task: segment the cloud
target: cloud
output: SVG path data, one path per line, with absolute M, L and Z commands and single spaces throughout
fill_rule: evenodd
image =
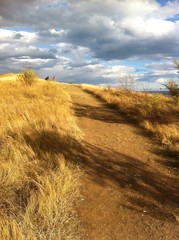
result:
M 166 78 L 159 78 L 155 81 L 160 84 L 164 84 L 167 80 Z
M 155 83 L 158 85 L 160 85 L 164 82 L 170 79 L 177 79 L 178 77 L 177 70 L 174 65 L 174 63 L 170 62 L 163 62 L 159 63 L 156 63 L 146 64 L 147 70 L 145 71 L 146 72 L 140 75 L 142 76 L 138 76 L 138 81 L 141 82 Z
M 133 72 L 133 68 L 123 66 L 119 66 L 109 67 L 111 66 L 106 67 L 105 65 L 101 64 L 88 64 L 90 65 L 79 66 L 81 67 L 69 68 L 65 68 L 64 69 L 62 65 L 57 65 L 51 68 L 44 68 L 43 73 L 44 74 L 41 73 L 42 78 L 47 75 L 56 75 L 58 81 L 67 82 L 83 83 L 96 84 L 116 84 L 116 78 L 117 80 L 121 77 L 128 75 L 132 70 Z
M 0 59 L 3 60 L 9 58 L 24 58 L 33 59 L 37 58 L 46 59 L 54 59 L 56 58 L 55 55 L 56 50 L 50 49 L 45 49 L 37 48 L 33 46 L 23 47 L 25 46 L 16 45 L 14 48 L 12 45 L 8 44 L 3 44 L 0 49 L 1 51 Z
M 0 43 L 10 43 L 14 44 L 16 43 L 20 43 L 24 45 L 31 44 L 35 43 L 35 42 L 37 38 L 37 34 L 32 32 L 22 31 L 15 31 L 4 29 L 0 29 Z
M 20 0 L 0 0 L 0 23 L 3 28 L 0 29 L 0 71 L 11 70 L 18 70 L 24 62 L 31 63 L 39 72 L 43 69 L 44 74 L 53 71 L 58 75 L 58 71 L 60 70 L 59 76 L 68 81 L 86 81 L 99 83 L 114 82 L 121 76 L 132 74 L 141 81 L 149 81 L 154 82 L 164 76 L 175 76 L 174 70 L 172 70 L 172 65 L 156 65 L 157 61 L 165 60 L 166 61 L 173 60 L 179 57 L 179 44 L 178 40 L 179 26 L 179 22 L 175 18 L 179 11 L 179 1 L 169 1 L 163 7 L 156 0 L 102 0 L 92 0 L 88 1 L 84 0 L 69 0 L 63 1 L 51 0 L 32 0 L 28 1 Z M 145 66 L 145 72 L 139 74 L 135 68 L 124 66 L 121 61 L 126 59 L 143 59 L 156 62 L 153 64 Z M 5 66 L 4 62 L 9 64 L 9 66 Z
M 156 18 L 165 19 L 170 18 L 174 18 L 177 14 L 178 16 L 179 10 L 179 1 L 177 0 L 173 1 L 168 1 L 163 7 L 159 7 L 157 10 L 152 13 L 152 15 L 156 17 Z

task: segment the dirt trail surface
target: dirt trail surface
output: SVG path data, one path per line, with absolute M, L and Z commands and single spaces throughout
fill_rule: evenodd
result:
M 84 139 L 83 143 L 76 152 L 71 153 L 70 159 L 78 163 L 81 168 L 84 172 L 82 179 L 82 196 L 78 207 L 78 211 L 81 219 L 81 224 L 84 234 L 83 239 L 88 240 L 145 240 L 149 239 L 154 240 L 158 240 L 162 239 L 171 240 L 179 239 L 177 217 L 177 212 L 178 188 L 176 178 L 170 167 L 166 166 L 168 159 L 155 152 L 155 148 L 156 143 L 148 137 L 144 133 L 125 117 L 120 115 L 116 110 L 110 108 L 98 99 L 74 85 L 66 85 L 64 88 L 70 93 L 73 105 L 77 118 L 78 124 L 84 134 Z

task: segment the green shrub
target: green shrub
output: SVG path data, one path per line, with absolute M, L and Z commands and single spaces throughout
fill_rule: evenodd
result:
M 38 77 L 36 73 L 32 70 L 28 69 L 24 69 L 20 74 L 19 73 L 17 77 L 18 81 L 19 81 L 26 85 L 30 86 L 32 85 L 37 81 Z

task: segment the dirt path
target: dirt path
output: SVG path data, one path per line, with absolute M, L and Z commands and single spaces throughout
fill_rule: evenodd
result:
M 177 183 L 169 167 L 165 166 L 167 159 L 155 153 L 155 144 L 139 129 L 127 119 L 120 115 L 114 110 L 109 108 L 99 100 L 75 86 L 66 84 L 65 88 L 70 93 L 79 125 L 84 134 L 84 141 L 80 151 L 73 152 L 71 159 L 79 164 L 84 171 L 82 190 L 82 198 L 78 209 L 81 219 L 81 223 L 84 233 L 84 240 L 145 240 L 149 239 L 154 240 L 158 240 L 162 239 L 171 240 L 179 239 L 179 235 L 177 235 L 178 225 L 175 218 L 176 214 L 178 196 Z

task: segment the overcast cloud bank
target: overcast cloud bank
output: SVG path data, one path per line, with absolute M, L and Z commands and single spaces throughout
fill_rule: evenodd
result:
M 30 64 L 43 78 L 48 75 L 55 75 L 59 81 L 74 82 L 83 82 L 95 84 L 116 84 L 119 78 L 128 75 L 134 76 L 139 86 L 148 84 L 153 88 L 158 88 L 167 78 L 177 78 L 176 70 L 172 61 L 179 58 L 179 1 L 132 0 L 93 0 L 89 1 L 81 0 L 56 1 L 40 0 L 32 0 L 28 1 L 18 0 L 0 0 L 0 72 L 18 72 L 24 64 Z

